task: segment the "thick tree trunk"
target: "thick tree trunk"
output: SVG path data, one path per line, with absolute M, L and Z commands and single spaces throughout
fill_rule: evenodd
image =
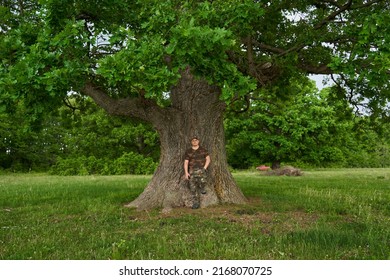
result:
M 188 187 L 188 181 L 184 179 L 184 154 L 186 149 L 190 147 L 190 138 L 195 135 L 199 137 L 201 145 L 208 149 L 211 159 L 206 188 L 207 194 L 201 196 L 201 208 L 221 203 L 229 203 L 240 204 L 245 203 L 246 199 L 236 184 L 228 168 L 225 147 L 223 116 L 226 104 L 219 100 L 221 92 L 219 87 L 211 86 L 204 80 L 197 80 L 188 69 L 180 74 L 182 74 L 178 84 L 170 91 L 171 106 L 163 109 L 150 100 L 139 98 L 114 99 L 110 97 L 103 91 L 91 83 L 86 84 L 83 92 L 93 98 L 97 104 L 104 108 L 109 114 L 140 118 L 145 121 L 152 123 L 159 133 L 161 146 L 161 156 L 159 165 L 152 179 L 143 192 L 138 198 L 126 205 L 128 207 L 134 207 L 140 210 L 156 208 L 162 208 L 168 210 L 175 207 L 192 206 L 192 201 Z
M 194 135 L 199 136 L 202 145 L 208 150 L 211 158 L 211 163 L 208 171 L 207 194 L 201 196 L 201 208 L 220 203 L 234 203 L 238 204 L 245 203 L 246 199 L 236 184 L 228 168 L 225 149 L 225 143 L 223 123 L 223 115 L 225 108 L 225 104 L 219 100 L 220 89 L 209 85 L 203 80 L 197 80 L 188 72 L 182 73 L 182 77 L 178 85 L 171 90 L 172 107 L 153 122 L 160 136 L 161 148 L 161 156 L 159 165 L 151 181 L 141 195 L 135 200 L 126 206 L 135 207 L 140 210 L 161 207 L 165 209 L 184 206 L 188 207 L 192 206 L 192 202 L 188 187 L 188 181 L 183 178 L 184 174 L 183 164 L 185 150 L 190 147 L 190 138 Z

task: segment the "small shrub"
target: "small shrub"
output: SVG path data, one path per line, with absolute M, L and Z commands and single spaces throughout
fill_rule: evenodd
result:
M 124 174 L 134 174 L 138 175 L 145 174 L 149 174 L 153 173 L 157 166 L 157 164 L 150 158 L 146 158 L 139 154 L 131 152 L 124 154 L 119 158 L 114 161 L 112 166 L 113 170 L 113 174 L 119 175 Z

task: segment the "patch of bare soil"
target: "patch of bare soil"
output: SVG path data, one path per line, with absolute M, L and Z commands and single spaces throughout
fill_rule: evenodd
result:
M 261 204 L 261 199 L 252 199 L 245 205 L 222 205 L 206 208 L 194 210 L 189 208 L 178 208 L 172 209 L 168 212 L 156 212 L 152 213 L 148 212 L 137 212 L 128 219 L 137 220 L 161 220 L 169 218 L 178 218 L 189 215 L 197 216 L 203 219 L 208 219 L 223 223 L 232 223 L 243 226 L 249 230 L 258 230 L 264 234 L 280 233 L 285 232 L 291 232 L 300 229 L 310 228 L 318 219 L 318 215 L 313 213 L 307 213 L 303 211 L 297 211 L 275 212 L 263 211 L 257 207 Z

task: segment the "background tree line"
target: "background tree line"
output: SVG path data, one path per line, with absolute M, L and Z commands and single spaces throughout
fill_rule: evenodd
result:
M 54 174 L 69 175 L 102 174 L 150 174 L 156 168 L 159 156 L 158 135 L 147 125 L 116 117 L 110 117 L 88 99 L 77 99 L 69 97 L 62 107 L 53 111 L 38 122 L 34 123 L 31 118 L 27 117 L 24 103 L 20 102 L 14 112 L 1 114 L 2 121 L 0 125 L 1 142 L 0 147 L 0 168 L 16 172 L 21 171 L 49 171 Z
M 272 90 L 264 91 L 261 98 L 255 99 L 250 103 L 250 110 L 243 109 L 241 114 L 230 114 L 225 122 L 228 144 L 229 163 L 232 167 L 241 169 L 255 166 L 261 163 L 270 164 L 273 168 L 277 168 L 282 164 L 289 164 L 300 167 L 385 167 L 390 165 L 390 131 L 386 115 L 376 115 L 372 112 L 368 113 L 362 103 L 358 110 L 353 108 L 347 100 L 338 98 L 339 87 L 331 87 L 318 91 L 313 81 L 306 79 L 297 80 L 293 79 L 281 87 L 275 86 Z
M 300 167 L 390 167 L 390 126 L 382 117 L 357 114 L 347 102 L 336 97 L 336 88 L 326 88 L 319 92 L 312 81 L 304 79 L 299 81 L 291 80 L 288 84 L 263 92 L 262 98 L 232 103 L 225 120 L 228 160 L 230 166 L 235 169 L 245 169 L 252 168 L 260 164 L 269 164 L 276 168 L 282 164 L 289 164 Z M 150 125 L 118 117 L 109 116 L 88 98 L 83 99 L 70 95 L 65 101 L 63 106 L 47 115 L 39 122 L 28 116 L 25 102 L 20 101 L 13 112 L 1 113 L 0 134 L 0 169 L 16 172 L 40 171 L 63 175 L 105 174 L 149 174 L 154 172 L 160 156 L 158 135 Z

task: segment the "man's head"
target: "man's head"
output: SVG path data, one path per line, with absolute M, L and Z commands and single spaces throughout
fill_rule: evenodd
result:
M 193 136 L 191 139 L 191 143 L 194 144 L 199 143 L 199 138 L 197 136 Z

